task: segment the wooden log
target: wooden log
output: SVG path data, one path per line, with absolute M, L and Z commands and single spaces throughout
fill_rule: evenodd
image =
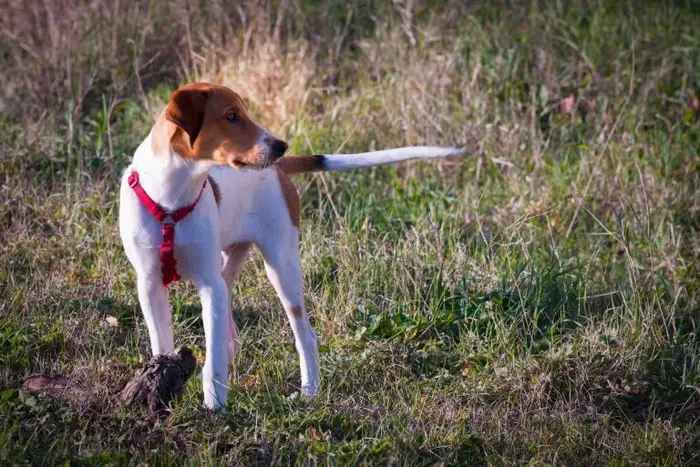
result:
M 191 349 L 182 346 L 172 353 L 153 357 L 144 368 L 139 371 L 119 392 L 119 398 L 122 404 L 127 405 L 137 404 L 146 406 L 152 414 L 162 417 L 167 416 L 169 407 L 171 402 L 180 398 L 183 392 L 185 383 L 194 373 L 196 366 L 196 361 Z

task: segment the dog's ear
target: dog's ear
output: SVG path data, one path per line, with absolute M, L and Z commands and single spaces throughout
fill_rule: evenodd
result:
M 211 93 L 211 86 L 205 83 L 195 83 L 197 84 L 188 85 L 173 92 L 165 111 L 165 118 L 175 124 L 183 130 L 189 135 L 190 143 L 192 148 L 201 129 L 204 118 L 207 100 Z

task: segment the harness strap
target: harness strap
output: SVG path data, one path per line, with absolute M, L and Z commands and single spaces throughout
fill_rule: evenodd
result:
M 174 248 L 175 224 L 184 218 L 194 210 L 201 197 L 207 182 L 205 181 L 195 201 L 191 204 L 171 212 L 164 209 L 149 196 L 140 184 L 138 172 L 134 169 L 128 177 L 128 183 L 143 206 L 155 219 L 162 223 L 162 241 L 160 247 L 160 253 L 162 277 L 162 282 L 164 287 L 168 287 L 171 283 L 177 281 L 181 278 L 177 272 Z M 164 221 L 169 217 L 169 222 Z

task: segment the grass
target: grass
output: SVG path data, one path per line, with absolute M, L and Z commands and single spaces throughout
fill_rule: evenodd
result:
M 281 1 L 238 8 L 219 2 L 66 2 L 63 9 L 32 0 L 10 5 L 0 21 L 0 109 L 2 194 L 0 206 L 0 457 L 7 464 L 105 463 L 540 464 L 678 465 L 700 463 L 699 217 L 700 43 L 696 2 L 472 2 Z M 294 178 L 303 198 L 302 253 L 307 305 L 321 344 L 322 392 L 313 402 L 296 397 L 300 376 L 291 334 L 258 255 L 249 263 L 234 290 L 234 316 L 241 329 L 243 348 L 233 374 L 227 409 L 214 414 L 202 409 L 201 384 L 194 378 L 168 420 L 156 423 L 114 403 L 114 390 L 150 357 L 147 332 L 137 303 L 133 273 L 121 248 L 116 225 L 116 186 L 121 173 L 174 86 L 193 79 L 207 79 L 238 89 L 265 126 L 291 141 L 293 153 L 344 152 L 418 144 L 467 144 L 473 151 L 465 159 Z M 171 294 L 177 342 L 204 352 L 199 302 L 192 285 L 178 283 Z M 61 397 L 38 396 L 23 388 L 24 377 L 37 374 L 66 375 L 73 389 Z

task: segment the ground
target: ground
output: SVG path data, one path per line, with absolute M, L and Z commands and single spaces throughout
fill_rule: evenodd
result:
M 700 462 L 700 401 L 699 284 L 700 11 L 696 2 L 580 1 L 503 2 L 330 0 L 258 1 L 244 7 L 184 0 L 122 2 L 67 0 L 60 9 L 48 1 L 11 2 L 0 21 L 0 174 L 0 458 L 10 463 L 147 463 L 454 464 L 691 464 Z M 260 122 L 291 143 L 291 154 L 360 151 L 418 144 L 468 146 L 469 154 L 460 160 L 412 163 L 357 172 L 294 177 L 302 197 L 301 249 L 307 305 L 320 341 L 322 391 L 314 401 L 298 397 L 299 371 L 291 331 L 257 254 L 234 288 L 233 314 L 241 330 L 242 349 L 233 374 L 227 408 L 214 414 L 203 408 L 200 380 L 190 378 L 183 398 L 164 421 L 147 420 L 137 408 L 122 408 L 114 399 L 119 386 L 150 358 L 147 332 L 137 303 L 134 274 L 120 246 L 117 228 L 117 186 L 120 175 L 174 88 L 193 79 L 229 85 L 243 96 Z M 204 356 L 200 306 L 192 284 L 178 283 L 171 294 L 177 342 Z M 70 390 L 52 395 L 35 394 L 23 384 L 32 375 L 60 376 Z

